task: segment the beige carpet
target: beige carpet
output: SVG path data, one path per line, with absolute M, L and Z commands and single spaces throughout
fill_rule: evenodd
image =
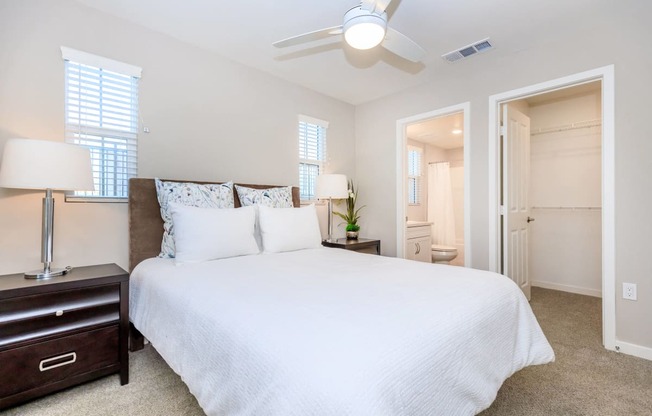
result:
M 652 362 L 604 350 L 601 345 L 601 299 L 535 288 L 532 295 L 532 307 L 558 358 L 554 364 L 525 368 L 506 381 L 494 403 L 482 416 L 595 415 L 652 415 Z M 131 354 L 130 384 L 120 387 L 118 376 L 112 376 L 55 394 L 6 411 L 3 415 L 36 415 L 59 416 L 94 415 L 109 416 L 132 415 L 173 415 L 186 416 L 203 415 L 202 411 L 179 377 L 170 370 L 154 349 L 149 346 L 142 351 Z
M 494 403 L 481 416 L 503 415 L 508 416 L 573 415 L 617 415 L 621 416 L 652 415 L 652 361 L 637 358 L 605 350 L 601 343 L 601 299 L 533 287 L 531 305 L 541 326 L 556 354 L 556 361 L 552 364 L 525 368 L 508 379 L 503 385 Z

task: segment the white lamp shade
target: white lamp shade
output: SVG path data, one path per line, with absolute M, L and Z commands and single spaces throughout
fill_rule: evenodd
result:
M 74 145 L 51 141 L 24 139 L 9 139 L 5 145 L 2 160 L 0 164 L 0 187 L 10 188 L 90 191 L 94 190 L 90 153 L 88 149 Z
M 316 186 L 316 197 L 321 198 L 344 199 L 348 197 L 348 187 L 346 175 L 340 174 L 322 174 L 317 177 Z

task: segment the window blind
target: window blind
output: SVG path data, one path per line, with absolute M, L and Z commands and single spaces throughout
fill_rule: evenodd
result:
M 299 175 L 300 197 L 303 200 L 315 200 L 315 192 L 316 178 L 323 170 L 326 159 L 326 132 L 329 124 L 325 121 L 305 116 L 300 116 L 298 125 L 299 133 Z
M 422 165 L 422 153 L 421 149 L 415 148 L 408 148 L 408 204 L 417 205 L 421 203 L 421 187 Z
M 90 192 L 75 192 L 73 196 L 100 198 L 126 198 L 128 194 L 128 180 L 137 175 L 138 103 L 138 94 L 139 68 L 67 48 L 62 48 L 65 65 L 65 140 L 69 143 L 86 147 L 90 150 L 95 190 Z M 81 63 L 72 59 L 87 60 Z M 115 68 L 127 73 L 116 72 Z

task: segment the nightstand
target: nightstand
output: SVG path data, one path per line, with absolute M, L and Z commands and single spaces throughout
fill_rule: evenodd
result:
M 122 386 L 128 383 L 128 325 L 129 274 L 115 264 L 100 265 L 75 268 L 65 275 L 46 280 L 25 279 L 23 273 L 0 276 L 0 403 L 0 410 L 40 396 L 110 374 L 119 373 Z
M 380 240 L 360 238 L 353 240 L 349 240 L 345 238 L 340 238 L 332 241 L 324 240 L 321 244 L 326 247 L 337 248 L 361 252 L 380 255 L 381 251 L 381 244 Z

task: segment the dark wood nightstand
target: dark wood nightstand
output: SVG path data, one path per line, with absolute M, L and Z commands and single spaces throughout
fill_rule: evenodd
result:
M 23 273 L 0 276 L 0 380 L 0 410 L 55 391 L 110 374 L 119 373 L 122 386 L 128 383 L 128 325 L 129 274 L 115 264 L 100 265 L 75 268 L 65 275 L 46 280 L 25 279 Z
M 337 248 L 380 255 L 381 251 L 381 244 L 380 240 L 360 238 L 353 240 L 349 240 L 345 238 L 339 238 L 341 239 L 331 240 L 332 241 L 324 240 L 321 245 L 328 247 Z

